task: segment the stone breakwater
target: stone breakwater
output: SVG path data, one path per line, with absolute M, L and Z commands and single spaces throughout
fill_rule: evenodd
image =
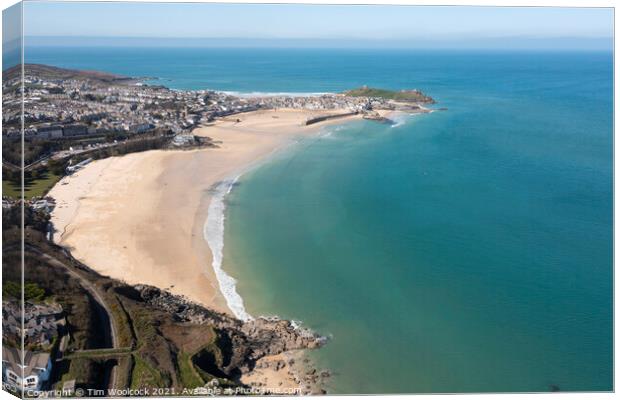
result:
M 357 111 L 354 111 L 350 112 L 342 113 L 325 115 L 309 118 L 304 122 L 306 126 L 321 122 L 328 120 L 345 117 L 355 115 L 359 113 Z

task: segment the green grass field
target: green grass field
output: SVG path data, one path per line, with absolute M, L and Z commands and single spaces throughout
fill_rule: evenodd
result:
M 133 355 L 134 361 L 134 366 L 132 374 L 131 385 L 132 390 L 146 387 L 151 388 L 165 388 L 170 386 L 170 380 L 158 370 L 145 360 L 136 354 Z
M 189 388 L 194 388 L 198 387 L 203 386 L 205 382 L 203 380 L 200 376 L 195 369 L 190 355 L 184 352 L 180 352 L 178 356 L 179 376 L 184 387 Z
M 61 176 L 48 171 L 40 177 L 36 179 L 29 179 L 25 181 L 24 193 L 25 199 L 37 196 L 43 196 L 60 180 Z M 14 198 L 18 198 L 20 195 L 20 187 L 12 182 L 3 179 L 2 184 L 2 195 Z
M 427 102 L 434 102 L 433 99 L 416 90 L 406 90 L 398 91 L 383 89 L 364 87 L 354 89 L 344 92 L 344 95 L 356 97 L 375 97 L 400 101 Z

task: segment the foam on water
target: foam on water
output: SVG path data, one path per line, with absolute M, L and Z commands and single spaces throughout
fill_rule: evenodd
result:
M 225 198 L 231 191 L 239 176 L 233 179 L 224 181 L 218 184 L 215 189 L 209 206 L 207 218 L 203 228 L 203 235 L 211 250 L 212 254 L 212 266 L 219 284 L 220 290 L 226 301 L 229 308 L 238 319 L 245 321 L 252 320 L 252 316 L 248 314 L 244 307 L 243 298 L 236 292 L 236 280 L 225 272 L 222 267 L 224 240 Z
M 391 119 L 394 123 L 389 127 L 391 128 L 395 128 L 403 125 L 407 122 L 413 117 L 421 114 L 398 114 L 400 115 L 391 118 Z
M 319 138 L 328 138 L 332 137 L 332 134 L 340 131 L 344 129 L 344 125 L 334 125 L 332 126 L 326 126 L 321 128 L 318 135 Z

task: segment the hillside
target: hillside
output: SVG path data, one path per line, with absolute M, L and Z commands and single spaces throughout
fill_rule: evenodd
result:
M 376 88 L 372 88 L 365 86 L 360 87 L 360 88 L 349 90 L 343 93 L 344 95 L 354 97 L 361 97 L 378 98 L 403 102 L 412 102 L 419 103 L 434 104 L 435 100 L 431 97 L 418 90 L 402 90 L 398 91 Z
M 296 329 L 288 320 L 257 319 L 245 323 L 225 314 L 216 312 L 154 287 L 143 285 L 134 286 L 100 275 L 72 257 L 69 251 L 46 240 L 44 232 L 47 218 L 27 208 L 25 240 L 25 283 L 45 290 L 45 299 L 61 304 L 67 321 L 66 335 L 70 339 L 63 350 L 54 344 L 51 387 L 60 388 L 64 382 L 76 379 L 76 388 L 91 389 L 146 389 L 163 388 L 169 390 L 158 394 L 182 394 L 183 390 L 214 385 L 222 389 L 237 390 L 252 387 L 242 383 L 241 377 L 262 366 L 261 359 L 293 350 L 318 348 L 324 339 L 308 331 Z M 3 281 L 18 284 L 21 279 L 19 213 L 17 207 L 3 210 Z M 320 380 L 318 372 L 299 371 L 299 383 L 306 393 L 318 393 Z M 18 298 L 8 298 L 3 301 L 19 302 Z
M 61 68 L 39 64 L 24 64 L 24 69 L 25 75 L 34 76 L 50 80 L 55 79 L 62 80 L 75 79 L 94 80 L 103 83 L 114 83 L 133 82 L 134 78 L 104 72 L 96 71 L 76 70 Z M 8 69 L 3 72 L 3 80 L 7 80 L 19 77 L 21 73 L 21 64 Z

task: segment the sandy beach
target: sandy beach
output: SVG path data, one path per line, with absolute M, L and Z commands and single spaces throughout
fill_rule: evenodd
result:
M 262 160 L 300 135 L 311 135 L 327 124 L 360 117 L 355 116 L 338 119 L 303 127 L 303 123 L 309 116 L 319 116 L 322 112 L 291 110 L 268 110 L 235 115 L 194 130 L 193 134 L 210 137 L 219 144 L 217 148 L 182 151 L 149 151 L 95 161 L 79 171 L 62 179 L 49 193 L 58 203 L 51 216 L 55 231 L 54 239 L 58 244 L 68 247 L 74 256 L 98 272 L 131 284 L 149 284 L 183 296 L 219 311 L 231 312 L 220 292 L 212 267 L 211 251 L 203 238 L 203 228 L 211 197 L 211 189 L 221 181 L 239 174 Z
M 295 138 L 316 134 L 326 125 L 362 117 L 358 115 L 345 117 L 305 126 L 304 122 L 311 117 L 335 113 L 293 110 L 264 110 L 235 115 L 193 130 L 195 135 L 211 137 L 218 147 L 192 150 L 156 150 L 97 160 L 71 175 L 64 177 L 49 193 L 58 203 L 52 214 L 55 242 L 70 249 L 74 256 L 99 273 L 133 284 L 149 284 L 188 298 L 216 310 L 234 315 L 221 291 L 212 263 L 213 257 L 203 232 L 214 190 L 222 181 L 233 178 L 257 165 L 278 150 L 292 143 Z M 244 378 L 245 383 L 260 382 L 261 386 L 283 389 L 299 388 L 301 382 L 288 364 L 288 355 L 286 367 L 281 369 L 259 368 Z M 264 362 L 283 360 L 284 354 Z

